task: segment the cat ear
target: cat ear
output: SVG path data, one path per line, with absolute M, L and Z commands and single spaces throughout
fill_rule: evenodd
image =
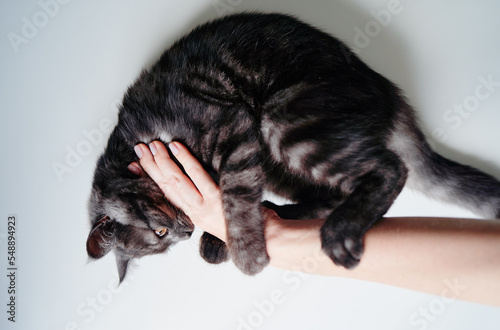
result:
M 104 256 L 114 248 L 115 242 L 115 232 L 116 228 L 115 221 L 110 219 L 108 216 L 104 216 L 102 219 L 95 223 L 88 237 L 86 246 L 88 255 L 92 258 L 98 259 Z
M 130 259 L 130 258 L 115 252 L 116 261 L 119 275 L 119 283 L 121 283 L 125 277 Z

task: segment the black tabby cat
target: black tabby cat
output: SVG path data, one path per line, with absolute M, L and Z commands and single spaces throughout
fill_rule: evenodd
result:
M 190 237 L 194 226 L 184 213 L 166 200 L 163 193 L 148 176 L 138 177 L 127 170 L 127 164 L 138 160 L 132 148 L 136 143 L 160 140 L 166 143 L 175 140 L 185 144 L 207 169 L 215 173 L 220 186 L 227 225 L 228 246 L 210 234 L 203 233 L 200 251 L 205 260 L 216 263 L 226 260 L 229 255 L 245 274 L 256 274 L 268 264 L 261 207 L 262 191 L 266 189 L 292 200 L 296 204 L 280 206 L 265 202 L 282 217 L 292 219 L 327 218 L 321 232 L 323 250 L 336 264 L 351 268 L 359 263 L 363 250 L 363 234 L 385 214 L 407 181 L 417 188 L 439 199 L 460 204 L 486 217 L 500 217 L 500 183 L 487 174 L 444 158 L 432 151 L 416 123 L 412 110 L 394 84 L 368 67 L 340 41 L 291 17 L 277 14 L 239 14 L 220 19 L 199 27 L 173 45 L 150 70 L 144 71 L 124 97 L 117 126 L 112 133 L 106 149 L 97 164 L 89 206 L 92 229 L 87 240 L 87 252 L 93 258 L 99 258 L 114 249 L 122 281 L 130 258 L 163 252 L 176 242 Z

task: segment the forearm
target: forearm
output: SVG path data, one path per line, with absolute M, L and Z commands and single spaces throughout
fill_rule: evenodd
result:
M 365 234 L 365 253 L 359 266 L 350 271 L 336 265 L 322 252 L 319 232 L 324 220 L 282 220 L 271 210 L 263 208 L 265 223 L 266 246 L 273 265 L 280 268 L 325 275 L 347 277 L 383 283 L 438 295 L 500 306 L 500 222 L 462 219 L 414 218 L 388 218 L 382 220 Z M 226 230 L 220 194 L 217 186 L 199 163 L 184 146 L 176 142 L 169 144 L 171 151 L 183 166 L 189 177 L 185 175 L 171 158 L 164 144 L 152 142 L 157 146 L 149 146 L 157 153 L 154 157 L 146 145 L 135 146 L 141 165 L 162 189 L 171 202 L 182 209 L 197 226 L 226 241 Z M 142 169 L 135 167 L 130 171 L 142 176 Z
M 374 226 L 365 236 L 365 253 L 359 266 L 352 270 L 337 266 L 322 252 L 319 229 L 324 221 L 320 219 L 300 221 L 290 220 L 275 220 L 266 230 L 268 252 L 271 258 L 271 265 L 280 268 L 324 275 L 345 277 L 377 282 L 447 297 L 500 306 L 500 222 L 463 219 L 419 218 L 385 218 Z

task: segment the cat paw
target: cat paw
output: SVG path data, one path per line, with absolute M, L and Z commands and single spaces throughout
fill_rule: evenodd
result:
M 229 239 L 230 253 L 231 258 L 237 267 L 244 273 L 248 275 L 254 275 L 262 271 L 269 263 L 270 259 L 267 253 L 265 242 L 249 241 L 247 239 L 237 238 Z
M 227 246 L 223 241 L 216 237 L 206 232 L 204 232 L 200 239 L 200 244 L 199 251 L 202 258 L 207 262 L 213 264 L 218 264 L 227 261 L 229 258 L 229 252 Z
M 333 225 L 329 224 L 326 225 L 321 228 L 321 233 L 322 249 L 332 260 L 336 265 L 344 267 L 348 269 L 352 269 L 358 265 L 362 256 L 364 251 L 363 240 L 363 236 L 358 233 L 346 223 L 338 222 Z

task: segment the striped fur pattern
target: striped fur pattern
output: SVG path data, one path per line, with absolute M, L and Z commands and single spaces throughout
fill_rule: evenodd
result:
M 191 221 L 170 203 L 148 177 L 137 177 L 127 171 L 127 164 L 138 160 L 132 150 L 135 144 L 159 139 L 166 143 L 176 139 L 187 146 L 209 172 L 213 172 L 220 186 L 227 227 L 228 245 L 207 233 L 201 237 L 200 252 L 207 261 L 216 263 L 231 259 L 245 274 L 256 274 L 268 264 L 261 207 L 262 193 L 266 189 L 291 200 L 294 204 L 278 206 L 266 201 L 264 205 L 277 211 L 280 216 L 290 219 L 326 218 L 321 231 L 322 248 L 335 264 L 350 268 L 358 264 L 363 252 L 363 236 L 387 211 L 408 180 L 415 187 L 443 200 L 462 204 L 487 217 L 500 217 L 500 183 L 491 176 L 441 157 L 430 149 L 416 123 L 412 110 L 392 83 L 371 69 L 337 39 L 291 17 L 277 14 L 237 14 L 200 26 L 167 50 L 152 68 L 143 72 L 124 97 L 117 126 L 112 133 L 106 149 L 97 164 L 89 206 L 92 229 L 87 242 L 88 254 L 94 258 L 100 258 L 111 250 L 115 251 L 121 279 L 125 276 L 128 261 L 133 258 L 164 251 L 177 241 L 188 238 L 193 228 Z M 167 234 L 159 237 L 157 228 L 166 228 Z

